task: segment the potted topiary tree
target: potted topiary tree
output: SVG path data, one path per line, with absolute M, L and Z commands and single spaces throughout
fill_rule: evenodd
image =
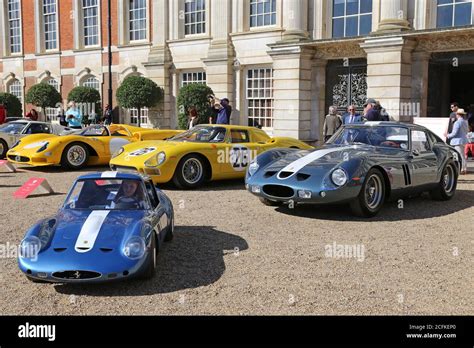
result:
M 116 95 L 117 100 L 120 107 L 128 109 L 135 108 L 138 110 L 138 116 L 141 113 L 141 109 L 145 107 L 150 108 L 154 107 L 161 103 L 163 99 L 164 93 L 163 89 L 158 86 L 155 82 L 147 78 L 140 76 L 130 76 L 125 79 L 117 90 Z M 141 127 L 140 117 L 138 117 L 138 126 Z
M 94 111 L 99 118 L 101 115 L 101 98 L 100 94 L 96 89 L 82 86 L 79 86 L 72 89 L 68 95 L 68 102 L 75 102 L 77 107 L 82 111 L 83 123 L 86 123 L 88 115 Z
M 7 113 L 7 117 L 22 117 L 22 106 L 21 102 L 15 95 L 8 93 L 0 93 L 0 105 L 4 105 L 6 109 Z
M 196 109 L 198 115 L 199 123 L 209 123 L 209 118 L 212 114 L 209 102 L 209 96 L 214 94 L 211 88 L 204 84 L 190 84 L 182 87 L 179 91 L 177 99 L 178 111 L 178 122 L 180 129 L 185 129 L 188 121 L 188 110 L 193 107 Z
M 57 107 L 61 103 L 62 99 L 60 93 L 52 86 L 46 83 L 40 83 L 30 87 L 25 97 L 25 102 L 36 106 L 41 108 L 41 112 L 45 115 L 45 108 L 50 107 Z

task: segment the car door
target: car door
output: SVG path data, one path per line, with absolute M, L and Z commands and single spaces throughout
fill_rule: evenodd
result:
M 408 156 L 408 160 L 410 161 L 412 170 L 412 182 L 413 186 L 419 186 L 434 183 L 437 179 L 437 157 L 432 148 L 432 146 L 425 131 L 418 129 L 411 129 L 411 150 Z
M 160 233 L 167 227 L 168 223 L 168 219 L 165 212 L 164 208 L 160 204 L 158 196 L 152 182 L 148 179 L 145 183 L 146 190 L 148 198 L 152 207 L 152 210 L 150 214 L 150 220 L 155 232 L 158 236 L 161 244 L 164 237 L 164 233 Z
M 259 145 L 255 143 L 251 142 L 250 133 L 248 129 L 230 128 L 229 136 L 225 145 L 225 156 L 222 167 L 223 171 L 229 176 L 234 177 L 241 177 L 245 175 L 245 171 L 252 160 L 258 152 Z

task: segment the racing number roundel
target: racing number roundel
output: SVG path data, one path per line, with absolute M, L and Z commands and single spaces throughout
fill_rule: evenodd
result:
M 245 171 L 248 166 L 249 165 L 251 160 L 250 156 L 251 152 L 250 151 L 247 147 L 241 146 L 233 146 L 230 151 L 229 157 L 232 168 L 236 171 Z

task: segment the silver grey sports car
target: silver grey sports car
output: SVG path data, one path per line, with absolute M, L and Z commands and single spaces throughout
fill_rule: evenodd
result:
M 28 119 L 24 119 L 6 123 L 0 126 L 0 159 L 5 158 L 7 152 L 13 145 L 16 142 L 21 138 L 28 135 L 43 133 L 60 135 L 75 131 L 69 128 L 50 123 L 37 121 L 32 121 Z
M 249 166 L 246 176 L 246 188 L 255 195 L 259 196 L 265 205 L 281 205 L 287 203 L 309 203 L 320 204 L 349 203 L 354 213 L 359 216 L 373 217 L 378 213 L 387 199 L 423 192 L 430 192 L 432 198 L 440 200 L 450 200 L 455 194 L 459 172 L 460 154 L 429 130 L 421 126 L 391 122 L 369 122 L 364 124 L 344 126 L 321 148 L 313 151 L 289 149 L 277 149 L 268 151 L 258 156 Z

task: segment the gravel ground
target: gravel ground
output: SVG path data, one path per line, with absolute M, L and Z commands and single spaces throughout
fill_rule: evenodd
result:
M 242 181 L 211 183 L 197 191 L 180 191 L 168 186 L 163 187 L 175 204 L 176 228 L 175 239 L 163 248 L 158 259 L 159 269 L 155 278 L 148 281 L 138 280 L 113 284 L 72 286 L 30 283 L 21 273 L 14 258 L 0 258 L 0 313 L 19 315 L 118 315 L 139 314 L 152 315 L 167 314 L 190 315 L 206 314 L 217 315 L 261 314 L 306 315 L 394 315 L 413 314 L 436 315 L 474 315 L 473 271 L 474 179 L 473 174 L 461 177 L 456 196 L 451 202 L 435 202 L 424 196 L 404 201 L 404 209 L 399 209 L 396 202 L 386 205 L 379 217 L 369 220 L 353 218 L 347 207 L 299 207 L 295 209 L 266 207 L 244 190 Z M 59 168 L 41 169 L 20 168 L 18 173 L 0 173 L 1 221 L 0 244 L 18 244 L 28 228 L 38 220 L 56 212 L 73 181 L 81 172 L 62 172 Z M 52 195 L 39 195 L 23 200 L 12 199 L 13 192 L 30 177 L 46 177 L 58 194 Z M 359 245 L 365 252 L 358 257 L 340 258 L 327 256 L 326 246 L 341 245 Z M 104 168 L 90 168 L 86 171 L 99 171 Z

